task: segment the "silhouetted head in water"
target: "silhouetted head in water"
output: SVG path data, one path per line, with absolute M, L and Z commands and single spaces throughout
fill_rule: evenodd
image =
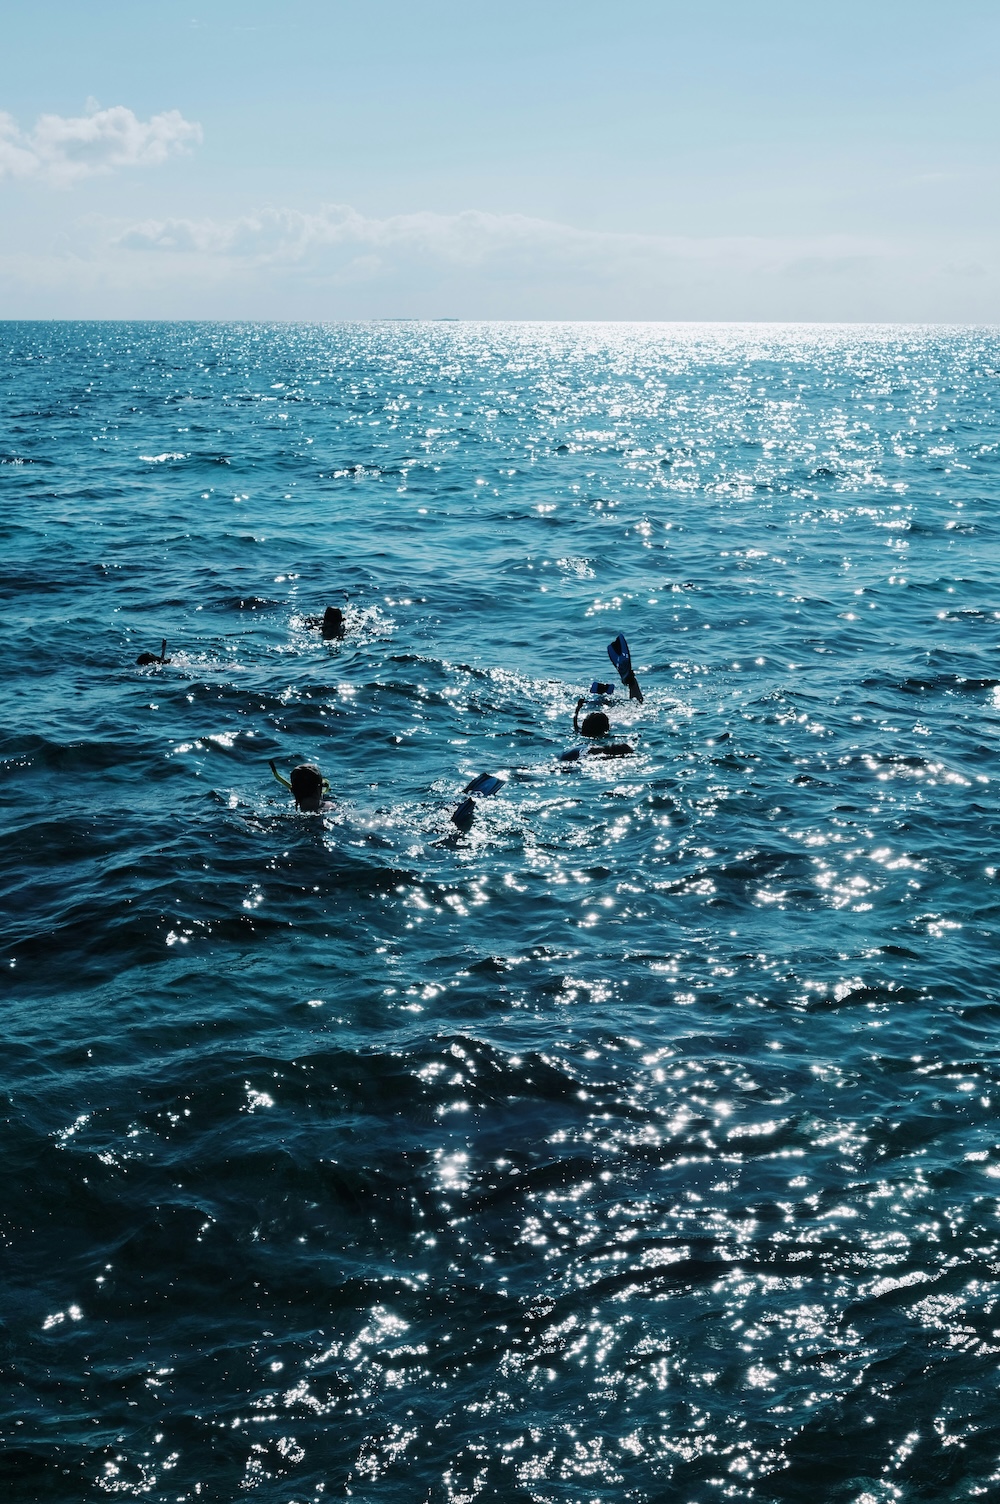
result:
M 333 606 L 327 606 L 322 620 L 321 631 L 323 638 L 328 639 L 343 636 L 345 631 L 345 624 L 343 612 L 340 608 Z
M 147 666 L 151 664 L 163 664 L 172 662 L 165 657 L 166 639 L 163 639 L 161 646 L 161 651 L 160 655 L 156 655 L 150 652 L 141 653 L 136 660 L 137 666 Z
M 324 779 L 318 767 L 313 764 L 302 764 L 292 768 L 290 776 L 290 787 L 298 808 L 310 812 L 318 812 L 321 808 L 324 790 Z
M 609 717 L 602 711 L 594 711 L 587 714 L 581 723 L 579 719 L 579 711 L 585 703 L 585 699 L 581 697 L 578 701 L 575 709 L 573 722 L 574 730 L 585 737 L 590 738 L 600 738 L 606 736 L 610 729 Z

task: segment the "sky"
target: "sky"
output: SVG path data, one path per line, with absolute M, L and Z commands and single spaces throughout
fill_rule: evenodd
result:
M 432 318 L 1000 322 L 1000 5 L 988 0 L 673 0 L 352 0 L 156 0 L 41 0 L 5 9 L 0 87 L 0 318 L 226 318 L 305 319 Z

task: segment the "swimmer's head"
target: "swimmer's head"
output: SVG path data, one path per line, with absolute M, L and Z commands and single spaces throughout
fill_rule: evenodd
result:
M 150 652 L 143 652 L 137 658 L 135 663 L 139 666 L 147 666 L 154 663 L 159 664 L 169 663 L 172 661 L 166 658 L 165 654 L 167 639 L 162 640 L 160 655 L 156 655 Z
M 290 779 L 291 790 L 299 809 L 311 812 L 318 812 L 321 808 L 324 789 L 324 779 L 318 767 L 312 764 L 301 764 L 291 770 Z
M 344 632 L 344 615 L 340 608 L 333 606 L 328 606 L 325 611 L 321 627 L 322 637 L 327 638 L 340 637 Z
M 589 738 L 598 738 L 606 736 L 610 728 L 609 718 L 604 712 L 594 711 L 585 716 L 579 728 L 582 735 Z

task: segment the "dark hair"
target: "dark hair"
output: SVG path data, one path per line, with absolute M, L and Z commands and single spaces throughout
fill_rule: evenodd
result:
M 605 736 L 610 728 L 609 718 L 604 712 L 596 711 L 586 715 L 580 725 L 580 731 L 583 736 L 591 738 L 597 738 Z
M 290 782 L 292 792 L 297 804 L 301 808 L 309 808 L 318 809 L 322 799 L 324 782 L 320 769 L 314 764 L 302 764 L 291 769 Z
M 340 636 L 344 630 L 344 618 L 342 610 L 338 607 L 328 606 L 325 611 L 321 629 L 324 637 Z

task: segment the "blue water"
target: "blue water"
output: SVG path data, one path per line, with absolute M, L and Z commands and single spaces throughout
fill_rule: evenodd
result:
M 313 326 L 19 323 L 0 326 L 3 1030 L 0 1231 L 0 1479 L 8 1499 L 200 1501 L 538 1501 L 834 1501 L 857 1504 L 995 1497 L 1000 1493 L 1000 1022 L 997 753 L 1000 724 L 1000 330 L 880 327 L 396 324 Z M 605 646 L 624 630 L 646 701 L 617 696 L 608 714 L 634 758 L 565 764 L 576 697 L 611 672 Z M 267 766 L 318 762 L 332 785 L 325 815 L 299 814 Z M 465 782 L 482 771 L 507 779 L 463 839 L 448 821 Z M 331 602 L 346 607 L 347 636 L 327 643 L 305 621 Z M 166 636 L 169 665 L 136 667 Z

